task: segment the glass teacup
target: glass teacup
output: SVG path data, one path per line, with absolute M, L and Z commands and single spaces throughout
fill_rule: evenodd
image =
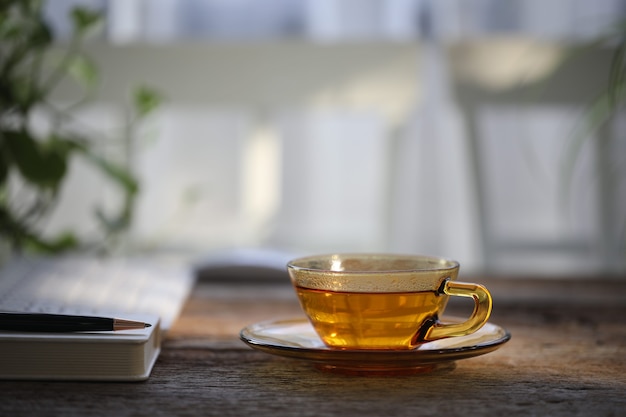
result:
M 369 254 L 333 254 L 306 257 L 293 260 L 288 263 L 287 268 L 302 307 L 317 333 L 328 347 L 340 349 L 413 349 L 423 343 L 444 338 L 468 335 L 480 329 L 487 321 L 491 313 L 492 297 L 483 285 L 456 281 L 459 269 L 459 262 L 441 258 L 417 255 Z M 453 323 L 439 322 L 450 296 L 472 297 L 475 303 L 474 311 L 466 321 Z

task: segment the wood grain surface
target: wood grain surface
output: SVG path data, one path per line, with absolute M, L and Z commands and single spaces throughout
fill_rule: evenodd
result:
M 486 281 L 496 300 L 491 321 L 508 329 L 512 335 L 512 340 L 493 353 L 457 362 L 455 369 L 408 376 L 350 376 L 319 371 L 306 362 L 273 356 L 250 349 L 238 339 L 239 330 L 246 325 L 266 319 L 302 316 L 291 287 L 282 284 L 233 285 L 202 282 L 197 285 L 181 316 L 164 341 L 163 350 L 149 380 L 139 383 L 109 383 L 22 381 L 0 381 L 0 416 L 157 416 L 161 415 L 278 416 L 409 416 L 622 416 L 626 406 L 626 281 L 494 279 Z M 467 305 L 450 305 L 450 314 L 465 314 Z

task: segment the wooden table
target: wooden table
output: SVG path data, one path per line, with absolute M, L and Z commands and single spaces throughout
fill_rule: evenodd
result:
M 430 415 L 443 416 L 465 415 L 531 416 L 626 416 L 626 280 L 571 280 L 493 279 L 481 280 L 491 289 L 495 302 L 491 321 L 508 329 L 512 335 L 512 340 L 493 353 L 457 362 L 455 370 L 408 376 L 349 376 L 319 371 L 306 362 L 274 356 L 251 349 L 239 340 L 238 333 L 243 326 L 265 319 L 302 316 L 291 287 L 284 283 L 237 283 L 199 282 L 179 319 L 164 342 L 161 355 L 148 381 L 139 383 L 104 383 L 0 381 L 0 415 L 111 416 L 205 415 L 234 416 L 318 416 L 327 415 L 356 416 Z M 451 305 L 451 313 L 460 312 L 466 307 Z

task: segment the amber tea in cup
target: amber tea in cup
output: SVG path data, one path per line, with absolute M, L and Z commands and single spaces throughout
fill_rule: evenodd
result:
M 293 260 L 288 263 L 287 268 L 302 307 L 318 335 L 328 347 L 342 349 L 412 349 L 426 342 L 443 338 L 467 335 L 479 330 L 487 321 L 491 313 L 492 299 L 486 288 L 478 284 L 457 282 L 459 263 L 441 258 L 415 255 L 365 254 L 334 254 L 306 257 Z M 476 305 L 471 316 L 464 322 L 447 324 L 439 321 L 450 296 L 472 297 Z

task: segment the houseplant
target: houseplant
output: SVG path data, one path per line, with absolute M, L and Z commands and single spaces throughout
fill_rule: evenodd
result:
M 128 166 L 108 159 L 96 151 L 94 142 L 102 132 L 86 133 L 75 128 L 74 112 L 92 101 L 97 91 L 99 77 L 98 68 L 85 51 L 85 41 L 104 21 L 101 13 L 78 7 L 70 11 L 74 30 L 67 44 L 60 45 L 54 41 L 50 26 L 42 16 L 42 0 L 8 0 L 0 3 L 0 240 L 13 251 L 34 250 L 54 253 L 73 248 L 84 247 L 87 242 L 81 242 L 73 230 L 54 236 L 43 235 L 40 224 L 50 213 L 59 197 L 60 191 L 66 179 L 71 158 L 82 158 L 114 184 L 123 195 L 123 203 L 117 213 L 107 214 L 100 208 L 94 209 L 104 238 L 114 238 L 128 228 L 132 218 L 133 204 L 140 187 Z M 131 113 L 128 117 L 129 123 L 118 137 L 105 139 L 129 143 L 133 138 L 135 126 L 159 105 L 160 98 L 156 91 L 141 86 L 133 93 Z M 51 95 L 60 83 L 69 80 L 78 85 L 82 95 L 63 108 L 51 100 Z M 33 117 L 44 115 L 50 127 L 43 133 L 33 127 Z

